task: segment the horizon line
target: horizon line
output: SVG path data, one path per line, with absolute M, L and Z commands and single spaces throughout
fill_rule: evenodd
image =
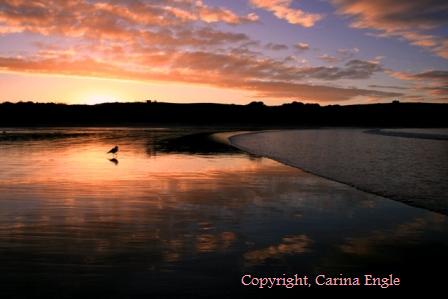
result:
M 269 107 L 275 107 L 287 105 L 316 105 L 320 107 L 337 106 L 364 106 L 373 105 L 396 104 L 444 104 L 448 104 L 448 103 L 432 102 L 402 102 L 398 100 L 394 100 L 387 102 L 363 103 L 337 104 L 331 104 L 323 105 L 317 102 L 302 102 L 294 100 L 289 102 L 285 102 L 277 105 L 267 104 L 262 101 L 251 101 L 246 104 L 232 103 L 204 102 L 173 102 L 152 100 L 140 101 L 115 101 L 111 102 L 91 103 L 93 104 L 85 103 L 75 103 L 55 102 L 49 101 L 45 102 L 39 101 L 28 101 L 22 100 L 15 102 L 10 101 L 6 100 L 7 101 L 0 101 L 0 105 L 7 104 L 49 104 L 71 106 L 95 106 L 111 104 L 162 104 L 185 105 L 211 105 L 234 106 L 242 106 L 257 105 Z

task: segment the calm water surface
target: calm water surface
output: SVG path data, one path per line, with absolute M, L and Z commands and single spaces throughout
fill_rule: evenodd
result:
M 362 192 L 341 184 L 314 176 L 266 158 L 261 158 L 223 147 L 204 149 L 165 142 L 167 138 L 188 134 L 194 131 L 167 129 L 91 129 L 75 129 L 7 130 L 7 136 L 0 138 L 0 284 L 4 297 L 22 297 L 68 298 L 90 295 L 119 298 L 169 295 L 176 296 L 233 296 L 255 290 L 241 287 L 241 275 L 248 273 L 255 275 L 308 274 L 324 273 L 335 274 L 392 273 L 403 276 L 403 286 L 411 287 L 416 275 L 443 269 L 448 247 L 448 222 L 445 216 Z M 116 160 L 105 153 L 116 144 L 121 148 Z

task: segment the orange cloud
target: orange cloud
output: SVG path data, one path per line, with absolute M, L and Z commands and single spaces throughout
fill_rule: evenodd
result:
M 46 35 L 53 34 L 62 34 L 66 36 L 82 36 L 96 33 L 94 29 L 99 28 L 100 34 L 108 30 L 114 32 L 120 32 L 122 27 L 139 26 L 170 25 L 193 21 L 202 21 L 207 23 L 222 22 L 230 24 L 237 24 L 258 21 L 258 16 L 252 12 L 246 16 L 240 16 L 228 9 L 220 7 L 211 7 L 206 5 L 201 1 L 186 0 L 180 1 L 173 0 L 144 2 L 136 1 L 93 2 L 82 0 L 49 0 L 44 4 L 40 1 L 32 1 L 16 0 L 0 4 L 0 33 L 8 33 L 29 31 Z
M 305 84 L 284 82 L 272 81 L 252 81 L 240 83 L 239 88 L 249 90 L 253 90 L 257 92 L 258 96 L 262 97 L 281 98 L 293 98 L 310 102 L 343 102 L 357 97 L 390 98 L 400 96 L 402 93 L 385 92 L 374 90 L 351 88 L 336 87 L 330 86 Z
M 423 80 L 428 83 L 420 88 L 429 91 L 432 95 L 444 97 L 445 100 L 448 95 L 448 71 L 432 70 L 434 71 L 428 71 L 415 74 L 411 77 L 418 80 Z
M 227 9 L 219 7 L 220 8 L 213 7 L 213 8 L 206 5 L 201 1 L 195 1 L 195 5 L 198 12 L 199 19 L 208 23 L 217 22 L 221 21 L 226 23 L 233 24 L 238 24 L 243 23 L 254 22 L 258 21 L 259 17 L 255 13 L 251 13 L 246 16 L 241 17 L 237 15 L 231 11 Z
M 222 22 L 235 25 L 236 24 L 254 22 L 258 21 L 258 17 L 255 13 L 251 13 L 245 16 L 240 16 L 236 14 L 230 10 L 222 7 L 211 7 L 205 4 L 200 0 L 194 1 L 183 1 L 185 3 L 190 4 L 185 8 L 179 7 L 179 3 L 182 3 L 182 1 L 173 2 L 169 5 L 164 6 L 163 8 L 171 13 L 175 16 L 185 21 L 203 21 L 207 23 Z
M 312 27 L 318 20 L 322 19 L 322 15 L 309 13 L 305 12 L 300 9 L 295 9 L 290 7 L 292 0 L 249 0 L 253 7 L 264 9 L 273 13 L 277 18 L 286 20 L 289 24 L 300 25 L 304 27 Z
M 447 101 L 448 89 L 448 71 L 442 70 L 431 70 L 426 72 L 415 73 L 401 72 L 387 71 L 387 73 L 393 77 L 410 82 L 414 91 L 420 94 L 419 99 L 423 99 L 428 92 L 432 99 L 436 101 Z M 407 97 L 412 97 L 416 95 L 407 95 Z
M 350 62 L 345 68 L 296 68 L 286 66 L 279 62 L 272 60 L 259 60 L 225 54 L 215 54 L 203 52 L 186 53 L 166 53 L 152 54 L 138 57 L 135 63 L 139 61 L 146 63 L 142 67 L 130 69 L 125 68 L 119 63 L 101 62 L 89 58 L 68 60 L 64 58 L 40 59 L 28 60 L 17 58 L 0 57 L 0 69 L 9 71 L 51 73 L 71 75 L 92 76 L 147 81 L 164 81 L 203 84 L 219 87 L 253 91 L 259 96 L 274 98 L 300 98 L 306 101 L 344 101 L 358 96 L 381 97 L 394 97 L 401 94 L 372 90 L 308 84 L 299 82 L 304 78 L 322 78 L 322 80 L 336 80 L 342 78 L 352 78 L 369 76 L 369 72 L 377 71 L 370 65 L 359 61 Z
M 351 16 L 352 20 L 351 26 L 355 28 L 378 30 L 379 36 L 403 38 L 414 45 L 427 48 L 437 55 L 444 58 L 448 59 L 448 43 L 446 39 L 429 32 L 448 24 L 448 6 L 444 0 L 423 0 L 419 1 L 397 0 L 393 1 L 385 0 L 330 0 L 336 7 L 339 14 Z
M 209 7 L 201 1 L 177 0 L 142 2 L 138 1 L 90 2 L 83 0 L 50 0 L 46 6 L 39 1 L 16 0 L 1 4 L 0 23 L 5 32 L 32 32 L 47 36 L 62 38 L 67 44 L 35 44 L 38 50 L 19 56 L 0 56 L 0 70 L 7 71 L 89 76 L 147 81 L 166 81 L 199 84 L 252 91 L 255 95 L 276 98 L 292 97 L 310 101 L 345 101 L 359 96 L 370 97 L 392 97 L 400 94 L 390 92 L 325 85 L 327 81 L 366 79 L 384 70 L 379 63 L 360 60 L 351 60 L 341 67 L 302 67 L 286 59 L 282 60 L 266 57 L 262 53 L 253 51 L 252 47 L 260 47 L 260 43 L 249 38 L 246 34 L 222 31 L 210 26 L 208 22 L 224 22 L 234 25 L 240 22 L 256 21 L 254 16 L 239 16 L 224 8 Z M 286 45 L 270 43 L 265 46 L 273 50 L 287 49 Z M 289 7 L 290 1 L 275 1 L 274 5 Z M 299 42 L 298 47 L 304 50 L 310 45 Z M 351 49 L 344 54 L 346 59 L 351 58 Z M 267 1 L 260 1 L 258 5 L 267 5 Z

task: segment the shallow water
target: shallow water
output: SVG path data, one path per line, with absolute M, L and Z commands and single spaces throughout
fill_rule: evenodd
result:
M 298 130 L 265 132 L 235 136 L 231 139 L 238 145 L 260 155 L 271 157 L 275 159 L 325 177 L 354 186 L 360 189 L 417 206 L 448 214 L 448 140 L 438 140 L 428 139 L 435 133 L 442 137 L 443 129 L 417 129 L 383 130 L 373 132 L 360 129 L 321 129 L 319 130 Z M 414 138 L 408 135 L 404 137 L 383 135 L 396 131 L 404 134 L 419 134 Z
M 416 134 L 433 135 L 438 135 L 447 136 L 448 138 L 448 128 L 402 128 L 400 129 L 384 129 L 381 131 L 391 132 L 410 133 Z
M 445 216 L 362 192 L 342 184 L 317 177 L 266 158 L 260 158 L 233 150 L 215 149 L 210 153 L 179 145 L 178 152 L 165 140 L 194 132 L 186 129 L 57 129 L 57 138 L 21 138 L 5 139 L 0 142 L 0 286 L 5 297 L 72 297 L 91 296 L 125 298 L 133 296 L 232 296 L 255 290 L 241 287 L 241 276 L 248 273 L 260 275 L 339 273 L 358 275 L 366 273 L 392 273 L 403 276 L 403 287 L 412 287 L 418 272 L 443 270 L 447 244 L 448 221 Z M 121 147 L 115 162 L 105 153 L 116 144 Z M 8 134 L 33 134 L 37 131 L 14 132 L 8 128 Z M 54 133 L 41 128 L 37 134 Z

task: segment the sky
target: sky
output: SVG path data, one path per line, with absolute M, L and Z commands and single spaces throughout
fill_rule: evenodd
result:
M 206 102 L 244 104 L 254 101 L 262 101 L 270 106 L 295 101 L 325 105 L 391 102 L 391 101 L 448 103 L 448 2 L 444 0 L 222 0 L 119 0 L 111 1 L 87 0 L 0 0 L 0 102 L 11 101 L 57 102 L 75 104 L 91 104 L 120 101 Z

